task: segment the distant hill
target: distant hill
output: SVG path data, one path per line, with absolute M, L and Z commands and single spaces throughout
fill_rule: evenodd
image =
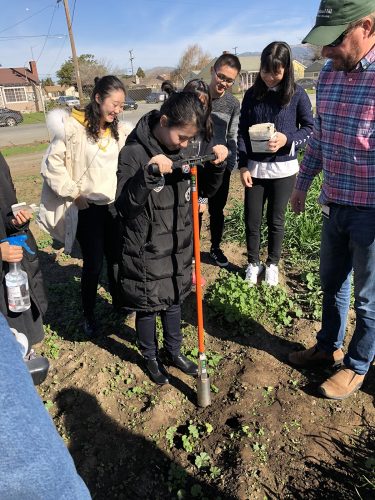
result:
M 144 69 L 146 77 L 156 77 L 157 75 L 164 74 L 168 74 L 175 70 L 175 67 L 163 66 L 158 66 L 145 70 Z
M 291 47 L 294 60 L 295 59 L 306 65 L 311 63 L 312 62 L 313 52 L 310 46 L 309 46 L 301 44 L 297 45 L 292 45 Z M 249 52 L 244 52 L 240 54 L 237 55 L 241 56 L 251 56 L 260 55 L 262 51 L 258 52 L 254 52 L 248 51 Z

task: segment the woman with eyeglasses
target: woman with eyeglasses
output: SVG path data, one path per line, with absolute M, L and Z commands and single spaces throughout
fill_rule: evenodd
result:
M 245 220 L 248 260 L 246 279 L 250 285 L 255 285 L 264 268 L 260 261 L 260 242 L 261 226 L 264 207 L 267 202 L 268 254 L 265 266 L 265 282 L 273 287 L 279 283 L 278 270 L 284 234 L 284 225 L 286 208 L 295 183 L 296 175 L 299 169 L 297 151 L 305 146 L 312 132 L 313 118 L 310 99 L 304 90 L 295 83 L 292 57 L 290 47 L 284 42 L 272 42 L 262 51 L 261 58 L 260 71 L 253 86 L 245 94 L 241 108 L 238 142 L 239 156 L 239 165 L 242 182 L 245 188 Z M 265 152 L 253 152 L 248 129 L 253 125 L 271 123 L 275 125 L 276 133 L 268 142 Z

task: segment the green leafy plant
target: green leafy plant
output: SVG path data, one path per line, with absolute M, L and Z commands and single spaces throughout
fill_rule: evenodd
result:
M 45 249 L 46 248 L 52 245 L 53 241 L 52 237 L 48 234 L 47 233 L 43 233 L 43 236 L 39 237 L 37 241 L 37 246 L 39 250 Z
M 44 325 L 45 337 L 43 342 L 44 348 L 43 353 L 49 358 L 58 359 L 60 350 L 60 347 L 58 343 L 59 337 L 56 332 L 52 329 L 50 325 Z
M 207 301 L 214 312 L 221 316 L 229 323 L 234 323 L 243 328 L 248 327 L 249 320 L 258 321 L 263 323 L 270 324 L 276 328 L 280 328 L 291 325 L 294 317 L 299 317 L 303 314 L 300 308 L 282 287 L 270 287 L 264 283 L 254 287 L 249 287 L 247 282 L 240 275 L 223 270 L 221 270 L 218 278 L 209 288 L 206 295 Z
M 210 463 L 211 459 L 209 455 L 205 452 L 200 452 L 195 458 L 195 464 L 198 469 L 200 469 L 208 467 Z
M 166 434 L 166 439 L 170 449 L 171 448 L 172 448 L 174 444 L 174 437 L 176 433 L 177 429 L 176 427 L 171 427 L 167 429 Z
M 211 466 L 210 469 L 210 475 L 211 479 L 216 479 L 221 476 L 221 470 L 220 468 L 215 466 Z

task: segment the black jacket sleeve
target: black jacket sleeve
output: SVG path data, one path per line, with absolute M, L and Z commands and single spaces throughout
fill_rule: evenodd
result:
M 206 162 L 203 167 L 202 165 L 198 167 L 198 185 L 199 197 L 204 198 L 212 197 L 217 191 L 221 185 L 224 173 L 226 166 L 226 162 L 224 162 L 220 165 L 215 165 L 210 162 Z M 215 144 L 213 139 L 210 141 L 202 141 L 201 149 L 200 154 L 203 156 L 212 153 L 212 149 Z
M 134 219 L 143 211 L 147 203 L 149 194 L 154 188 L 158 186 L 162 179 L 161 175 L 153 175 L 149 173 L 147 164 L 149 159 L 144 151 L 140 151 L 141 146 L 126 146 L 120 151 L 117 175 L 117 189 L 115 207 L 122 218 L 127 219 Z

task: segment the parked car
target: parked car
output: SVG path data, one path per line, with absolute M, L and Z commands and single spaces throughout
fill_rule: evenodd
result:
M 146 103 L 154 103 L 163 102 L 166 98 L 166 94 L 163 92 L 153 92 L 147 96 L 146 99 Z
M 13 110 L 6 108 L 0 108 L 0 125 L 11 126 L 9 127 L 15 126 L 22 122 L 23 118 L 22 114 L 18 111 Z
M 317 84 L 317 80 L 312 78 L 303 78 L 296 81 L 296 83 L 302 87 L 304 89 L 316 89 Z
M 73 96 L 60 96 L 58 99 L 58 104 L 67 106 L 72 107 L 81 105 L 79 99 Z
M 138 105 L 134 99 L 130 97 L 126 97 L 124 108 L 124 110 L 136 110 L 138 107 Z

